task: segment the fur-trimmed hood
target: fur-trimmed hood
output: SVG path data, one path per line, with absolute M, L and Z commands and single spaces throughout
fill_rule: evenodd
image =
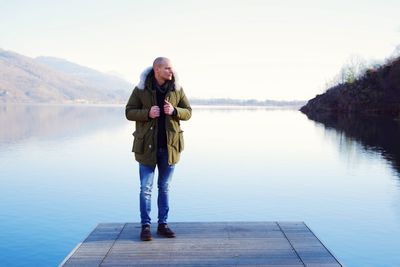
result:
M 147 79 L 150 73 L 152 72 L 153 68 L 151 65 L 150 67 L 148 67 L 142 72 L 140 76 L 140 80 L 136 87 L 141 90 L 142 90 L 145 88 Z M 181 87 L 179 83 L 179 79 L 176 71 L 174 69 L 173 71 L 173 77 L 172 79 L 175 90 L 181 90 Z

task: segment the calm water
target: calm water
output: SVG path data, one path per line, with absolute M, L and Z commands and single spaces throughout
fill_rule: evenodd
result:
M 185 150 L 173 176 L 170 221 L 254 221 L 303 220 L 346 266 L 400 266 L 400 164 L 399 123 L 374 119 L 330 119 L 322 123 L 312 121 L 296 110 L 250 109 L 225 110 L 220 108 L 211 110 L 196 108 L 191 121 L 181 123 L 185 134 Z M 139 222 L 138 205 L 138 167 L 131 152 L 133 123 L 125 120 L 123 107 L 63 106 L 0 106 L 0 266 L 56 266 L 100 222 Z

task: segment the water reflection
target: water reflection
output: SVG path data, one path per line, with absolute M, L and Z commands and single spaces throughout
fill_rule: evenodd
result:
M 349 266 L 399 266 L 400 258 L 397 247 L 400 234 L 398 211 L 398 180 L 379 153 L 395 165 L 398 174 L 398 125 L 386 120 L 333 118 L 316 126 L 297 110 L 253 109 L 194 109 L 192 120 L 182 123 L 186 147 L 174 177 L 171 198 L 173 205 L 170 221 L 265 221 L 288 220 L 305 221 L 334 253 Z M 126 222 L 139 221 L 139 204 L 137 198 L 139 190 L 138 166 L 131 152 L 134 123 L 125 119 L 123 106 L 111 107 L 89 106 L 21 106 L 0 106 L 0 196 L 0 228 L 8 231 L 0 231 L 0 261 L 2 266 L 56 266 L 100 222 Z M 157 202 L 153 201 L 153 213 Z
M 33 138 L 41 140 L 49 140 L 75 136 L 106 127 L 113 127 L 125 123 L 125 119 L 123 113 L 125 109 L 121 106 L 111 106 L 107 107 L 101 106 L 83 106 L 63 105 L 5 105 L 0 107 L 0 143 L 0 147 L 21 142 Z M 120 121 L 115 119 L 120 117 Z
M 322 114 L 315 116 L 308 116 L 308 118 L 324 125 L 325 129 L 333 129 L 341 136 L 340 145 L 349 148 L 346 150 L 351 150 L 351 146 L 353 146 L 354 141 L 362 145 L 363 149 L 381 154 L 383 158 L 387 160 L 395 170 L 398 177 L 400 177 L 400 121 L 385 117 L 370 117 L 355 115 L 326 115 Z

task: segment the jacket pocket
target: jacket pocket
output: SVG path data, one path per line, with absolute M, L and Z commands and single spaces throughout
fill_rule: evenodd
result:
M 134 139 L 132 151 L 133 152 L 140 154 L 143 154 L 144 152 L 144 138 L 143 134 L 141 135 L 139 135 L 135 132 L 133 133 Z
M 179 134 L 179 152 L 183 151 L 184 149 L 184 144 L 183 131 L 180 131 Z

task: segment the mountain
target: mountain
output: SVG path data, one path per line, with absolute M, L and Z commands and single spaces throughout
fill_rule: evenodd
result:
M 53 69 L 75 77 L 84 81 L 88 84 L 90 84 L 105 91 L 115 88 L 117 88 L 113 91 L 122 93 L 128 89 L 131 91 L 131 85 L 127 82 L 120 78 L 116 76 L 109 74 L 102 73 L 98 71 L 61 59 L 52 57 L 36 57 L 35 60 Z
M 316 117 L 345 114 L 378 115 L 383 115 L 395 118 L 400 119 L 400 56 L 383 65 L 375 69 L 370 69 L 366 71 L 364 75 L 352 82 L 348 82 L 337 85 L 327 90 L 324 94 L 318 95 L 314 98 L 308 101 L 300 110 L 311 118 Z
M 125 104 L 133 88 L 133 86 L 118 75 L 109 73 L 103 73 L 98 71 L 63 59 L 52 57 L 43 57 L 32 58 L 9 51 L 0 49 L 0 103 L 52 103 L 56 104 L 73 103 L 86 103 Z M 219 98 L 221 99 L 190 99 L 193 105 L 211 105 L 234 106 L 263 106 L 298 107 L 305 104 L 305 101 L 288 101 L 260 100 L 249 99 L 247 100 Z
M 105 74 L 95 70 L 61 59 L 49 57 L 30 58 L 13 52 L 0 49 L 0 103 L 126 103 L 133 86 L 124 80 L 109 74 Z

